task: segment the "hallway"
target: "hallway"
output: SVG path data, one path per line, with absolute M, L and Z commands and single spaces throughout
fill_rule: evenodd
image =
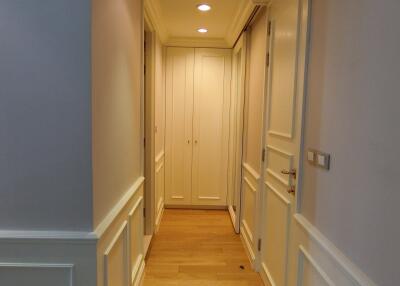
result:
M 247 256 L 239 236 L 234 233 L 228 212 L 212 210 L 184 210 L 166 209 L 161 224 L 159 232 L 155 235 L 146 264 L 144 286 L 171 285 L 228 285 L 232 286 L 239 285 L 263 285 L 260 276 L 252 270 Z M 244 265 L 244 269 L 239 268 Z

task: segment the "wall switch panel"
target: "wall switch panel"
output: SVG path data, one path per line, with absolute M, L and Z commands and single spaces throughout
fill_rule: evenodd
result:
M 307 153 L 307 157 L 308 161 L 313 163 L 314 161 L 315 156 L 314 151 L 310 151 L 310 149 Z
M 324 169 L 329 170 L 330 166 L 330 154 L 324 153 L 323 152 L 312 149 L 309 149 L 307 152 L 307 159 L 309 162 L 309 163 L 313 165 Z

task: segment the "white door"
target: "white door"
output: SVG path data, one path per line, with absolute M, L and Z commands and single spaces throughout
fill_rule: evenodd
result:
M 228 208 L 236 233 L 240 232 L 241 181 L 242 177 L 242 154 L 243 122 L 243 114 L 245 91 L 245 79 L 246 57 L 246 33 L 243 33 L 233 50 L 232 57 L 232 83 L 231 94 L 230 117 L 229 155 L 228 162 L 228 193 L 227 200 Z
M 166 174 L 165 181 L 165 203 L 171 205 L 187 205 L 191 203 L 191 189 L 192 181 L 191 177 L 192 161 L 192 121 L 193 99 L 194 49 L 190 48 L 167 48 L 166 78 L 166 131 L 165 146 L 166 150 L 165 155 Z
M 231 50 L 227 49 L 195 49 L 195 58 L 193 126 L 193 132 L 194 144 L 193 146 L 192 205 L 203 205 L 226 206 L 227 186 L 228 145 L 229 135 L 229 117 L 230 95 L 231 63 Z
M 287 285 L 290 273 L 295 273 L 295 269 L 288 269 L 290 256 L 291 230 L 293 223 L 293 214 L 296 208 L 295 201 L 297 180 L 296 174 L 299 164 L 301 138 L 304 74 L 304 63 L 305 53 L 304 49 L 306 24 L 308 20 L 303 18 L 299 11 L 301 1 L 295 0 L 281 0 L 272 2 L 269 11 L 270 30 L 269 41 L 269 66 L 267 90 L 265 135 L 265 158 L 263 175 L 264 183 L 262 197 L 263 205 L 262 212 L 262 241 L 261 260 L 262 272 L 271 285 Z

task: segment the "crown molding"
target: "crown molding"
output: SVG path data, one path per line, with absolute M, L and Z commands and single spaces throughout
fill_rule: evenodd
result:
M 270 0 L 251 0 L 251 3 L 252 1 L 254 5 L 259 5 L 264 6 L 262 5 L 267 5 L 272 1 Z
M 154 29 L 157 33 L 162 43 L 166 43 L 169 37 L 168 32 L 165 28 L 165 25 L 163 25 L 163 21 L 160 7 L 158 1 L 152 0 L 145 0 L 144 3 L 144 16 L 147 21 L 152 25 L 153 31 Z
M 229 48 L 231 47 L 226 41 L 224 38 L 206 38 L 186 37 L 170 37 L 165 44 L 168 46 L 187 47 L 192 47 L 223 48 Z
M 226 33 L 226 37 L 225 40 L 231 48 L 234 45 L 242 30 L 250 16 L 257 4 L 254 2 L 264 2 L 261 0 L 243 0 L 240 4 L 238 11 L 230 25 Z

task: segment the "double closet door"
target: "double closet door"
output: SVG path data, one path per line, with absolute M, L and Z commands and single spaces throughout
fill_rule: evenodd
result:
M 166 149 L 165 157 L 166 171 L 165 201 L 166 205 L 227 206 L 227 183 L 229 131 L 230 88 L 231 72 L 231 49 L 179 48 L 167 48 L 166 75 Z

